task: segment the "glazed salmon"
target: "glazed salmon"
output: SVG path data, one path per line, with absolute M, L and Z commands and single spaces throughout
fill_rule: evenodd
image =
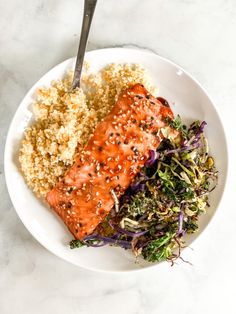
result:
M 154 97 L 141 84 L 137 84 L 122 93 L 108 116 L 98 125 L 84 150 L 75 161 L 74 165 L 69 169 L 64 177 L 47 195 L 46 199 L 50 206 L 62 219 L 76 239 L 82 240 L 86 235 L 91 234 L 100 222 L 105 218 L 119 198 L 128 187 L 136 175 L 144 165 L 149 156 L 149 151 L 157 149 L 163 137 L 162 128 L 168 127 L 167 118 L 173 119 L 173 114 L 170 108 L 164 105 Z

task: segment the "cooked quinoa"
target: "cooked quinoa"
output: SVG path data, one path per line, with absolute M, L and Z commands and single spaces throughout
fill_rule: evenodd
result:
M 108 114 L 118 97 L 121 91 L 136 83 L 144 84 L 146 88 L 155 94 L 155 92 L 150 83 L 145 70 L 139 64 L 110 64 L 96 73 L 91 73 L 88 67 L 85 67 L 82 79 L 81 87 L 71 91 L 73 72 L 69 72 L 62 80 L 53 81 L 50 87 L 46 88 L 38 88 L 36 95 L 36 100 L 33 105 L 34 123 L 25 130 L 24 138 L 21 144 L 19 155 L 21 170 L 28 185 L 38 197 L 44 197 L 47 193 L 57 182 L 64 174 L 67 169 L 73 164 L 75 156 L 82 150 L 98 123 Z

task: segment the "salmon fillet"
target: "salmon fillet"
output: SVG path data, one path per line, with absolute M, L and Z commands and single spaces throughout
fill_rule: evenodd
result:
M 47 195 L 46 199 L 50 206 L 62 219 L 75 238 L 81 240 L 87 235 L 92 233 L 99 223 L 103 220 L 113 207 L 116 201 L 116 197 L 120 197 L 128 187 L 136 175 L 144 165 L 149 156 L 149 151 L 157 149 L 163 137 L 162 128 L 166 127 L 167 118 L 173 119 L 173 114 L 170 108 L 164 105 L 154 97 L 140 84 L 136 84 L 122 93 L 110 113 L 103 121 L 99 123 L 83 152 L 77 157 L 74 164 L 67 172 L 64 177 Z

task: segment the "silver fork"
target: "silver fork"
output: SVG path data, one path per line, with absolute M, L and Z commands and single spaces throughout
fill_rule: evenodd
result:
M 97 1 L 98 0 L 84 0 L 84 9 L 82 27 L 80 38 L 79 46 L 77 56 L 72 85 L 72 89 L 75 89 L 76 87 L 80 87 L 80 83 L 83 64 L 86 47 L 89 33 L 92 20 Z

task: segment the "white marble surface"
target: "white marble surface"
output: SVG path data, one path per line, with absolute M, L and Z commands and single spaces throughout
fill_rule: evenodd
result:
M 7 129 L 18 104 L 31 85 L 43 74 L 60 61 L 76 54 L 81 22 L 83 1 L 42 0 L 8 1 L 0 0 L 0 128 L 0 169 L 1 173 L 0 192 L 0 314 L 22 313 L 26 314 L 43 313 L 89 314 L 98 313 L 130 314 L 209 313 L 236 313 L 235 304 L 235 284 L 236 278 L 235 261 L 236 257 L 235 248 L 236 237 L 235 178 L 236 168 L 233 161 L 230 166 L 228 185 L 219 210 L 207 230 L 193 245 L 193 251 L 189 250 L 184 253 L 192 262 L 193 266 L 181 263 L 177 266 L 166 268 L 161 271 L 157 268 L 139 273 L 113 275 L 89 272 L 66 263 L 54 256 L 36 242 L 22 224 L 14 211 L 5 186 L 3 170 L 3 152 Z M 196 77 L 208 89 L 221 113 L 226 128 L 232 162 L 235 154 L 234 140 L 236 135 L 235 110 L 236 96 L 236 0 L 175 0 L 171 1 L 159 0 L 119 0 L 99 0 L 91 33 L 88 49 L 115 46 L 137 46 L 149 49 L 178 63 Z

